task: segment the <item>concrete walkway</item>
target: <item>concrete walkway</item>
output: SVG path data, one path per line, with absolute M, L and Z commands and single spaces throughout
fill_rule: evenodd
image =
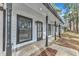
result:
M 79 54 L 79 43 L 78 36 L 79 34 L 74 33 L 70 32 L 67 32 L 63 34 L 61 39 L 57 38 L 56 42 L 55 40 L 54 42 L 54 37 L 51 38 L 53 39 L 49 39 L 49 46 L 47 47 L 45 47 L 45 40 L 43 40 L 33 43 L 29 45 L 27 45 L 21 48 L 17 49 L 16 53 L 13 55 L 24 56 L 36 56 L 40 55 L 41 52 L 45 50 L 46 54 L 49 56 L 54 56 L 54 55 L 57 56 L 78 56 Z M 52 54 L 55 54 L 53 55 L 50 54 L 52 53 L 50 52 L 45 49 L 49 48 L 53 49 L 50 51 L 53 51 Z M 58 51 L 55 53 L 54 52 L 54 51 Z M 45 54 L 45 53 L 44 52 L 44 54 Z
M 25 46 L 18 49 L 17 48 L 17 52 L 16 50 L 15 53 L 13 55 L 25 56 L 32 55 L 37 55 L 42 51 L 45 49 L 46 49 L 45 44 L 45 39 L 43 40 L 41 40 L 33 43 Z M 54 38 L 53 37 L 49 39 L 49 44 L 50 46 L 51 41 L 52 43 Z

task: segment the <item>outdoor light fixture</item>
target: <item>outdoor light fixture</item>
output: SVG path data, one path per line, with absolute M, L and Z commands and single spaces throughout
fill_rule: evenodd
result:
M 0 3 L 0 10 L 3 10 L 3 3 Z
M 42 11 L 42 8 L 40 8 L 40 11 Z

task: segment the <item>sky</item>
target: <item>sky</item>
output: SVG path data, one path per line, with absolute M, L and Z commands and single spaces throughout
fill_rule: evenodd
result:
M 68 8 L 66 8 L 64 3 L 56 3 L 56 6 L 62 10 L 61 13 L 63 16 L 65 12 L 66 13 L 69 11 Z
M 56 6 L 60 8 L 61 9 L 65 8 L 64 7 L 64 4 L 62 3 L 56 3 Z

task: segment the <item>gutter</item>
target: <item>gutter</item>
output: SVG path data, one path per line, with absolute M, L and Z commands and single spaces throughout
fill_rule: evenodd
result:
M 50 4 L 51 3 L 43 3 L 44 6 L 49 10 L 50 10 L 51 13 L 55 15 L 53 16 L 56 16 L 64 25 L 64 23 L 60 17 L 55 10 Z

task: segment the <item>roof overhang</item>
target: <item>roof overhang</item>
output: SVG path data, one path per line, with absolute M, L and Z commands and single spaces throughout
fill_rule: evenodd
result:
M 52 14 L 54 14 L 64 25 L 64 23 L 60 17 L 55 10 L 51 5 L 50 3 L 43 3 L 44 6 L 48 9 L 49 9 Z

